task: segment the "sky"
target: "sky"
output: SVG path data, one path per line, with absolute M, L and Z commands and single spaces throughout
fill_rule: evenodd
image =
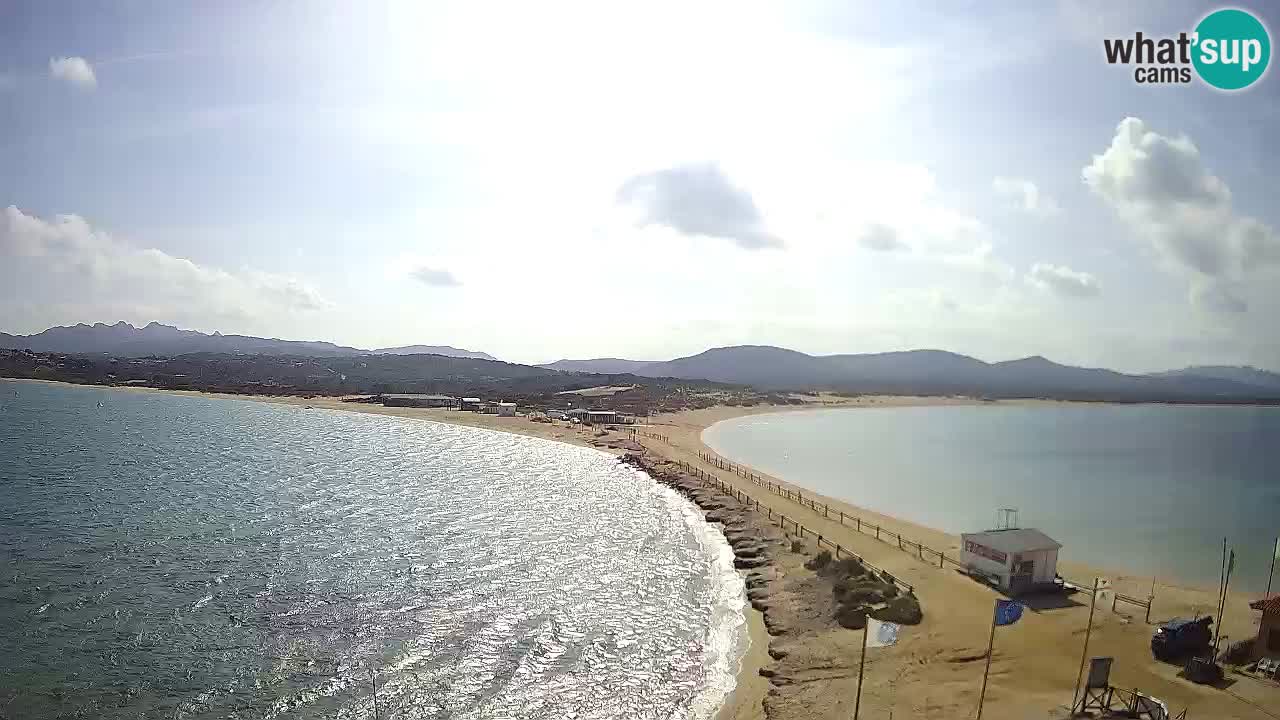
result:
M 233 2 L 196 4 L 123 0 L 117 3 L 11 2 L 0 4 L 0 331 L 30 334 L 54 325 L 118 321 L 374 347 L 443 343 L 483 351 L 516 363 L 599 357 L 669 359 L 728 344 L 769 344 L 821 355 L 937 347 L 993 361 L 1039 354 L 1064 363 L 1142 372 L 1200 364 L 1248 364 L 1280 371 L 1279 80 L 1272 71 L 1247 90 L 1227 94 L 1202 84 L 1138 85 L 1130 69 L 1105 63 L 1102 39 L 1190 30 L 1215 4 L 1069 1 L 1054 3 L 458 2 Z M 1275 6 L 1243 3 L 1272 27 L 1280 27 Z

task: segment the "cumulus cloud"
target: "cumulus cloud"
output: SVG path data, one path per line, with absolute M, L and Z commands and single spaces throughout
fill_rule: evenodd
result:
M 1230 191 L 1225 182 L 1208 171 L 1195 144 L 1187 136 L 1170 137 L 1151 131 L 1142 120 L 1130 117 L 1120 123 L 1109 147 L 1082 170 L 1083 180 L 1093 193 L 1105 201 L 1138 235 L 1150 243 L 1167 265 L 1191 277 L 1191 300 L 1207 308 L 1238 310 L 1246 305 L 1233 288 L 1260 272 L 1280 266 L 1280 238 L 1275 229 L 1254 218 L 1235 213 Z
M 75 215 L 59 215 L 50 220 L 27 214 L 12 205 L 0 212 L 0 256 L 5 264 L 40 286 L 55 289 L 59 303 L 91 310 L 106 306 L 122 310 L 134 309 L 136 315 L 153 315 L 159 311 L 175 319 L 206 326 L 263 319 L 279 315 L 323 309 L 330 305 L 315 289 L 296 279 L 249 269 L 233 272 L 207 266 L 154 249 L 139 248 L 120 241 Z
M 765 228 L 761 214 L 751 194 L 745 190 L 734 185 L 718 166 L 711 164 L 689 164 L 635 176 L 626 181 L 618 190 L 617 197 L 620 202 L 637 208 L 641 213 L 640 224 L 665 226 L 686 235 L 711 237 L 729 240 L 744 249 L 780 248 L 784 242 Z
M 49 68 L 51 76 L 78 88 L 87 90 L 94 89 L 97 84 L 96 76 L 92 66 L 82 57 L 72 56 L 51 58 L 49 62 Z
M 448 270 L 433 268 L 425 266 L 419 266 L 410 271 L 410 277 L 426 285 L 436 287 L 453 287 L 461 285 L 460 281 Z
M 1026 179 L 998 176 L 993 179 L 993 190 L 1000 196 L 1012 204 L 1015 209 L 1031 214 L 1044 216 L 1057 214 L 1060 209 L 1055 200 L 1041 191 L 1035 183 Z
M 862 247 L 873 251 L 886 252 L 906 251 L 910 248 L 901 240 L 896 229 L 887 225 L 879 223 L 871 223 L 857 236 L 857 243 Z
M 1035 263 L 1027 274 L 1027 279 L 1034 285 L 1042 289 L 1066 296 L 1077 297 L 1089 297 L 1096 296 L 1099 292 L 1099 285 L 1095 277 L 1089 273 L 1077 271 L 1067 267 L 1049 264 Z

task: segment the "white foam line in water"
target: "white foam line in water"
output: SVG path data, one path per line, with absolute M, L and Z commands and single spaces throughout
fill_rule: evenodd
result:
M 678 508 L 685 522 L 692 530 L 709 561 L 711 608 L 704 653 L 706 679 L 690 703 L 690 719 L 707 720 L 716 714 L 736 686 L 736 678 L 750 644 L 746 615 L 747 599 L 745 581 L 734 566 L 735 557 L 731 546 L 717 525 L 707 522 L 701 510 L 693 503 L 671 488 L 658 484 L 672 505 Z M 647 478 L 647 473 L 636 472 Z

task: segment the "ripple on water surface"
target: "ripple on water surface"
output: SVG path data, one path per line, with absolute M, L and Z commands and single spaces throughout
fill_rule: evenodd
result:
M 0 594 L 0 703 L 6 717 L 371 717 L 370 667 L 377 670 L 380 716 L 403 718 L 708 717 L 730 689 L 744 637 L 744 593 L 727 543 L 685 500 L 605 454 L 537 439 L 418 421 L 245 402 L 0 382 Z

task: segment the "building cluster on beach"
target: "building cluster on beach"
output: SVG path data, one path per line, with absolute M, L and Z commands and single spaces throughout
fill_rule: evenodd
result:
M 636 416 L 608 409 L 589 409 L 583 408 L 551 409 L 530 407 L 521 409 L 513 402 L 485 400 L 479 397 L 461 397 L 439 394 L 392 393 L 378 396 L 385 407 L 404 407 L 446 409 L 496 415 L 502 417 L 513 417 L 519 415 L 527 415 L 554 420 L 561 420 L 584 425 L 600 425 L 633 424 Z

